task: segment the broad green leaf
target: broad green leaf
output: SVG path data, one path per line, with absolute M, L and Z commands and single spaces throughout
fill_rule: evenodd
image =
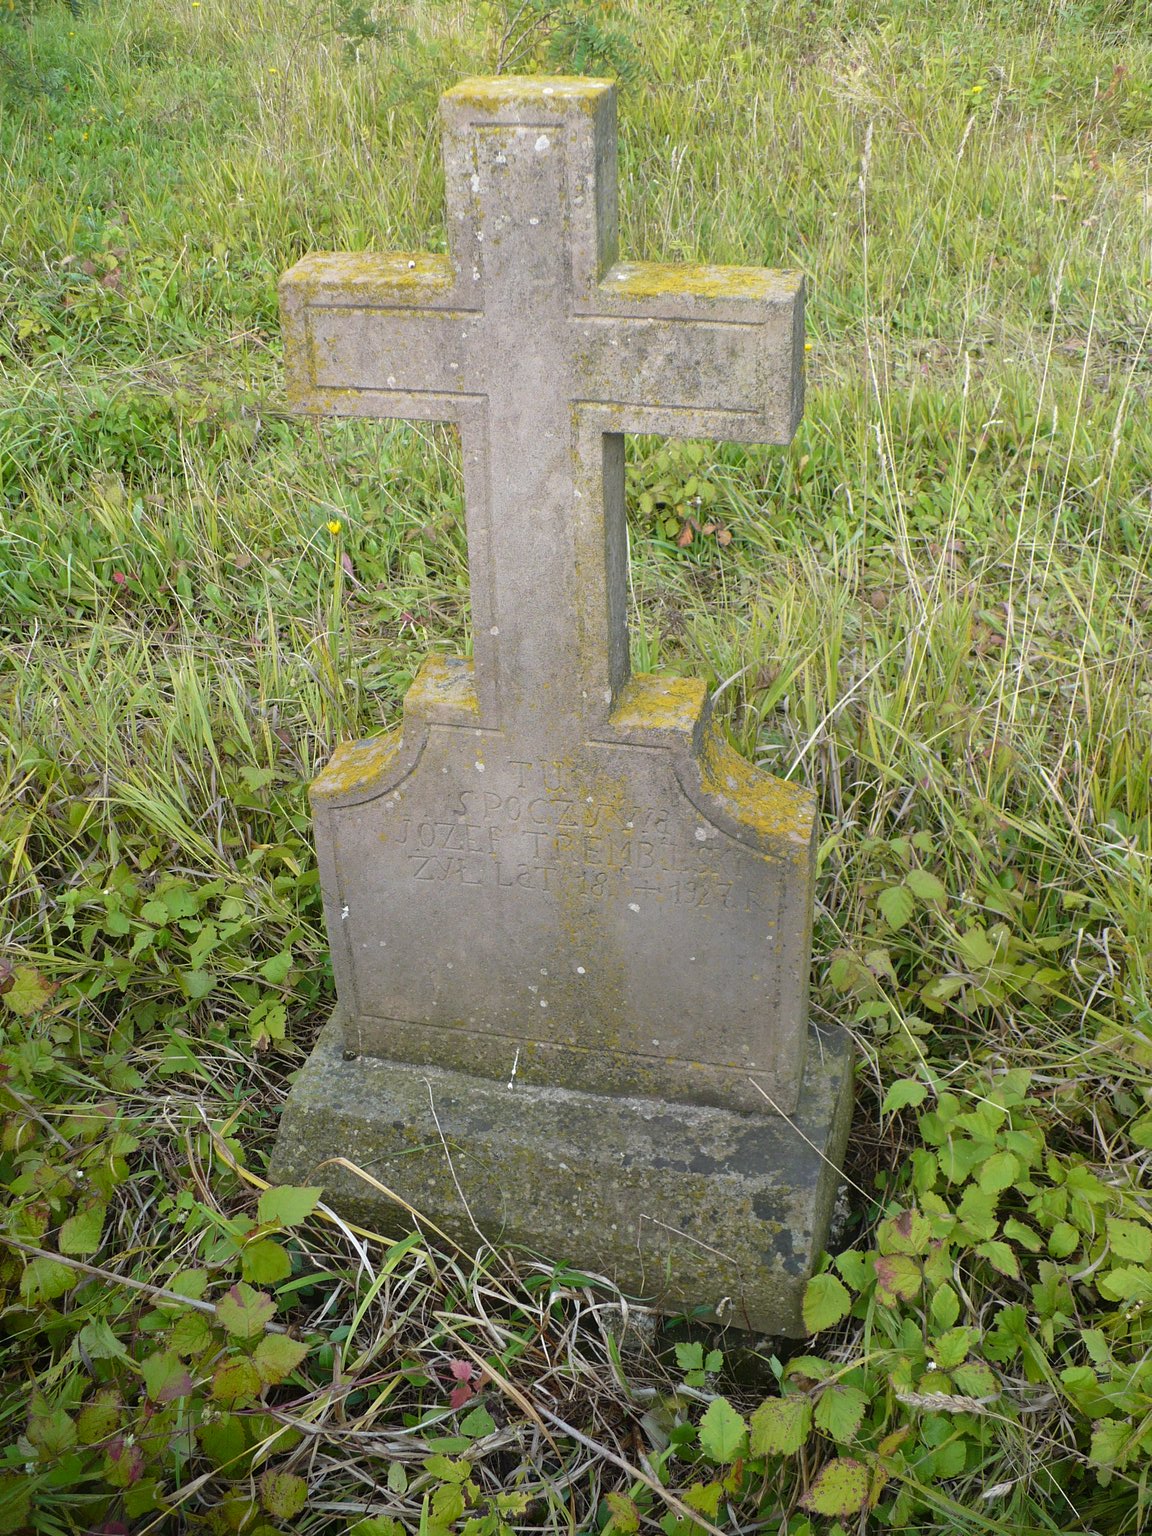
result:
M 1017 1184 L 1021 1174 L 1021 1166 L 1018 1159 L 1011 1152 L 1003 1151 L 994 1154 L 980 1168 L 977 1177 L 981 1189 L 988 1193 L 997 1193 Z
M 1140 1223 L 1119 1218 L 1108 1217 L 1105 1222 L 1111 1250 L 1117 1258 L 1142 1264 L 1152 1263 L 1152 1229 Z
M 215 1467 L 226 1472 L 236 1470 L 248 1447 L 244 1429 L 244 1420 L 234 1414 L 224 1412 L 199 1426 L 196 1432 L 197 1438 L 206 1457 Z
M 260 973 L 263 978 L 273 985 L 281 985 L 286 979 L 292 967 L 292 953 L 290 947 L 268 959 L 260 968 Z
M 158 1403 L 169 1403 L 189 1395 L 194 1389 L 194 1382 L 185 1364 L 174 1354 L 166 1351 L 145 1357 L 141 1362 L 141 1372 L 149 1398 Z
M 634 1501 L 624 1494 L 613 1491 L 605 1494 L 605 1502 L 610 1512 L 614 1529 L 623 1536 L 630 1536 L 639 1529 L 639 1511 Z
M 288 1228 L 302 1224 L 315 1210 L 323 1190 L 317 1187 L 272 1186 L 261 1193 L 258 1205 L 258 1219 L 261 1224 L 273 1224 Z
M 106 1318 L 94 1318 L 82 1327 L 78 1336 L 78 1341 L 83 1351 L 92 1359 L 110 1360 L 127 1358 L 128 1351 L 116 1334 Z
M 209 1319 L 200 1311 L 188 1311 L 178 1319 L 168 1333 L 168 1348 L 176 1355 L 186 1358 L 203 1353 L 213 1342 L 213 1330 Z
M 74 1287 L 82 1277 L 80 1272 L 47 1257 L 35 1257 L 24 1268 L 20 1283 L 20 1293 L 23 1300 L 28 1303 L 49 1302 L 61 1296 Z
M 495 1433 L 496 1429 L 495 1423 L 487 1409 L 481 1405 L 473 1409 L 460 1421 L 459 1428 L 461 1434 L 474 1439 L 482 1438 Z
M 891 1113 L 905 1108 L 919 1106 L 926 1098 L 927 1090 L 924 1084 L 913 1079 L 901 1079 L 894 1082 L 886 1092 L 882 1106 L 882 1113 Z
M 369 1516 L 356 1522 L 349 1530 L 348 1536 L 408 1536 L 405 1527 L 398 1521 L 388 1516 Z M 393 1466 L 403 1464 L 393 1462 Z
M 262 1382 L 267 1385 L 275 1385 L 286 1379 L 299 1365 L 308 1353 L 308 1345 L 283 1334 L 270 1333 L 260 1340 L 253 1353 L 252 1359 Z
M 1011 1247 L 1003 1241 L 994 1240 L 978 1244 L 975 1252 L 986 1259 L 1000 1273 L 1011 1279 L 1020 1279 L 1019 1264 L 1015 1253 Z
M 1127 1464 L 1136 1445 L 1136 1437 L 1131 1420 L 1103 1419 L 1094 1423 L 1089 1452 L 1089 1459 L 1094 1465 L 1122 1467 Z
M 889 927 L 895 930 L 902 928 L 913 917 L 916 906 L 916 900 L 911 890 L 905 885 L 891 886 L 880 893 L 877 904 Z
M 95 1445 L 111 1437 L 119 1426 L 123 1417 L 123 1404 L 118 1392 L 110 1389 L 102 1389 L 96 1393 L 95 1397 L 81 1408 L 76 1420 L 77 1437 L 82 1445 Z
M 103 1203 L 96 1203 L 88 1206 L 68 1218 L 61 1226 L 58 1237 L 59 1252 L 72 1256 L 92 1255 L 99 1252 L 107 1206 Z
M 1025 1223 L 1011 1216 L 1003 1223 L 1003 1233 L 1005 1238 L 1011 1242 L 1019 1245 L 1028 1251 L 1034 1253 L 1041 1251 L 1044 1245 L 1041 1236 Z
M 257 1396 L 262 1388 L 261 1379 L 254 1361 L 246 1357 L 236 1357 L 223 1361 L 214 1372 L 211 1390 L 212 1396 L 219 1401 L 231 1404 L 237 1404 Z
M 261 1239 L 245 1246 L 241 1252 L 242 1272 L 245 1280 L 256 1284 L 273 1285 L 288 1278 L 292 1271 L 291 1259 L 282 1245 L 271 1239 Z
M 239 1338 L 248 1339 L 255 1338 L 264 1332 L 265 1324 L 275 1318 L 276 1306 L 272 1298 L 265 1293 L 256 1291 L 246 1283 L 241 1282 L 232 1286 L 216 1304 L 217 1317 L 228 1332 Z
M 810 1335 L 835 1326 L 847 1316 L 852 1306 L 851 1295 L 839 1279 L 830 1272 L 811 1277 L 806 1286 L 802 1306 L 803 1324 Z
M 918 900 L 944 902 L 947 898 L 947 888 L 936 876 L 921 868 L 911 868 L 905 876 L 905 883 Z
M 929 1249 L 933 1236 L 931 1224 L 923 1213 L 914 1207 L 909 1207 L 881 1223 L 877 1236 L 878 1247 L 883 1254 L 899 1254 L 922 1255 Z
M 215 974 L 198 968 L 179 971 L 179 980 L 186 997 L 193 1002 L 201 1000 L 214 990 L 216 983 Z
M 862 1462 L 848 1458 L 838 1458 L 826 1464 L 800 1502 L 813 1513 L 843 1519 L 858 1513 L 867 1504 L 870 1481 L 868 1469 Z
M 263 1507 L 274 1518 L 280 1520 L 291 1520 L 304 1509 L 307 1499 L 308 1488 L 304 1478 L 288 1472 L 269 1469 L 260 1478 L 260 1496 Z
M 735 1460 L 743 1447 L 748 1428 L 744 1419 L 724 1397 L 717 1397 L 709 1405 L 698 1426 L 699 1443 L 704 1453 L 718 1463 L 728 1463 Z
M 812 1424 L 813 1412 L 811 1398 L 799 1395 L 767 1399 L 757 1407 L 750 1418 L 750 1448 L 753 1455 L 794 1455 L 806 1441 Z
M 842 1443 L 853 1439 L 866 1412 L 868 1400 L 865 1394 L 857 1388 L 846 1385 L 833 1384 L 824 1388 L 816 1401 L 814 1415 L 816 1426 L 836 1441 Z
M 683 1371 L 696 1370 L 702 1370 L 704 1356 L 703 1345 L 698 1341 L 676 1343 L 675 1348 L 675 1354 L 678 1367 Z
M 999 1225 L 998 1214 L 999 1194 L 987 1191 L 978 1184 L 968 1184 L 955 1212 L 963 1225 L 968 1236 L 975 1241 L 990 1240 L 996 1233 Z
M 951 1373 L 954 1386 L 964 1395 L 980 1398 L 994 1398 L 999 1396 L 1001 1390 L 999 1381 L 991 1367 L 983 1361 L 976 1360 L 956 1366 Z
M 1081 1235 L 1077 1228 L 1067 1221 L 1057 1221 L 1048 1236 L 1048 1252 L 1054 1258 L 1061 1259 L 1069 1257 L 1080 1247 Z
M 31 1016 L 46 1007 L 57 989 L 56 985 L 50 982 L 31 967 L 18 966 L 13 969 L 10 986 L 0 996 L 0 1000 L 11 1012 L 23 1017 Z
M 931 1318 L 936 1327 L 943 1329 L 951 1328 L 957 1321 L 960 1315 L 961 1305 L 958 1295 L 951 1285 L 945 1283 L 934 1291 L 930 1305 Z
M 1129 1303 L 1138 1302 L 1145 1304 L 1152 1301 L 1152 1270 L 1133 1267 L 1119 1267 L 1097 1275 L 1096 1283 L 1099 1294 L 1109 1300 Z
M 908 1255 L 879 1256 L 875 1261 L 876 1285 L 876 1300 L 883 1305 L 894 1305 L 899 1300 L 909 1300 L 919 1292 L 922 1280 L 922 1273 L 915 1259 Z
M 949 1371 L 958 1366 L 968 1357 L 976 1337 L 975 1330 L 967 1327 L 954 1327 L 947 1330 L 934 1339 L 929 1341 L 929 1348 L 932 1357 L 940 1368 Z

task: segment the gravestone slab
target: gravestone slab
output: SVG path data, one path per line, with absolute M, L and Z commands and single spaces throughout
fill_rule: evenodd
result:
M 615 89 L 601 80 L 538 77 L 467 81 L 442 98 L 450 255 L 320 255 L 303 259 L 280 284 L 290 396 L 302 411 L 455 422 L 461 438 L 472 598 L 473 659 L 430 656 L 407 695 L 398 729 L 340 749 L 311 790 L 339 1010 L 286 1106 L 272 1171 L 281 1181 L 323 1181 L 344 1206 L 377 1223 L 406 1212 L 330 1158 L 350 1160 L 447 1229 L 518 1243 L 602 1272 L 665 1306 L 730 1304 L 746 1326 L 796 1332 L 801 1286 L 823 1241 L 850 1110 L 850 1061 L 839 1031 L 815 1038 L 806 1017 L 816 816 L 810 792 L 754 770 L 712 724 L 702 682 L 629 675 L 623 432 L 788 443 L 803 408 L 803 283 L 798 275 L 759 269 L 624 262 L 616 258 Z

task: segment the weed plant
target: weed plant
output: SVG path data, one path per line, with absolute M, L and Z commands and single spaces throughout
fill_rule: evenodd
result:
M 602 6 L 189 0 L 17 1 L 0 14 L 0 859 L 5 885 L 0 1013 L 1 1532 L 338 1532 L 470 1536 L 516 1532 L 1138 1532 L 1149 1525 L 1152 1412 L 1150 869 L 1152 442 L 1152 17 L 1144 0 L 631 0 Z M 809 410 L 788 452 L 636 439 L 628 443 L 634 665 L 710 676 L 727 730 L 745 755 L 818 791 L 823 808 L 813 1007 L 853 1029 L 862 1059 L 845 1228 L 806 1295 L 806 1346 L 720 1334 L 689 1318 L 670 1336 L 569 1255 L 461 1254 L 424 1219 L 397 1241 L 347 1226 L 308 1191 L 268 1191 L 261 1174 L 287 1081 L 333 1001 L 304 789 L 336 741 L 390 725 L 421 656 L 468 649 L 468 591 L 457 449 L 446 430 L 295 422 L 283 414 L 275 278 L 309 249 L 444 248 L 435 98 L 460 75 L 503 67 L 602 68 L 622 74 L 622 246 L 634 257 L 799 265 L 809 274 Z

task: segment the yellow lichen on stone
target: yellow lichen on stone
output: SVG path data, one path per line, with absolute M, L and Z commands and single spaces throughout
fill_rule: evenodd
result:
M 702 789 L 721 803 L 729 815 L 760 836 L 785 839 L 799 848 L 808 846 L 816 814 L 815 796 L 803 786 L 779 779 L 756 768 L 735 752 L 718 729 L 708 733 L 701 764 Z
M 399 729 L 394 729 L 379 736 L 360 741 L 343 743 L 336 748 L 329 763 L 310 786 L 309 795 L 313 803 L 340 797 L 370 787 L 382 777 L 400 749 L 402 733 Z
M 399 299 L 406 304 L 423 294 L 441 293 L 451 288 L 454 278 L 451 261 L 444 255 L 425 252 L 380 253 L 315 253 L 302 259 L 281 278 L 279 286 L 282 297 L 298 297 L 307 305 L 352 303 L 361 304 Z
M 632 677 L 622 691 L 612 717 L 612 728 L 622 732 L 649 730 L 669 730 L 691 734 L 705 705 L 707 691 L 704 683 L 697 679 L 667 678 L 649 674 L 639 674 Z
M 612 82 L 603 79 L 574 76 L 537 76 L 527 77 L 507 76 L 503 77 L 473 77 L 464 80 L 444 93 L 443 100 L 448 103 L 465 105 L 487 111 L 497 111 L 508 106 L 521 103 L 538 107 L 561 101 L 571 101 L 590 106 L 607 91 L 612 89 Z
M 422 715 L 437 707 L 447 706 L 479 717 L 479 705 L 475 687 L 473 663 L 463 659 L 429 655 L 422 664 L 404 699 L 405 714 Z
M 767 299 L 775 297 L 789 297 L 795 293 L 802 279 L 798 273 L 749 267 L 675 263 L 619 262 L 610 269 L 601 282 L 601 289 L 609 298 L 613 295 L 649 299 L 676 295 L 709 299 Z

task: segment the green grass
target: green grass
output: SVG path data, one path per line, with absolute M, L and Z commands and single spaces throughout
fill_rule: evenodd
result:
M 491 71 L 517 6 L 413 2 L 368 16 L 348 6 L 133 0 L 67 7 L 45 2 L 0 13 L 0 868 L 9 989 L 0 1005 L 3 1370 L 0 1530 L 348 1529 L 364 1514 L 429 1534 L 692 1528 L 654 1482 L 725 1530 L 836 1531 L 829 1477 L 868 1477 L 841 1500 L 845 1523 L 905 1530 L 1138 1532 L 1149 1521 L 1152 1076 L 1152 575 L 1152 12 L 1142 0 L 765 0 L 566 7 L 573 30 L 528 33 L 529 62 L 563 62 L 595 23 L 619 34 L 622 248 L 631 257 L 800 265 L 810 277 L 808 414 L 790 450 L 629 442 L 634 664 L 709 677 L 730 736 L 749 757 L 817 789 L 823 810 L 813 1007 L 852 1026 L 862 1058 L 847 1245 L 813 1295 L 814 1353 L 790 1363 L 761 1350 L 759 1387 L 706 1371 L 691 1350 L 614 1324 L 611 1293 L 523 1258 L 473 1260 L 433 1242 L 392 1249 L 311 1212 L 277 1220 L 255 1198 L 286 1080 L 332 1000 L 304 788 L 337 741 L 389 725 L 423 654 L 468 648 L 468 587 L 457 449 L 446 430 L 292 421 L 282 409 L 276 276 L 309 249 L 443 248 L 436 96 L 463 73 Z M 263 1323 L 181 1322 L 174 1303 L 32 1257 L 12 1241 L 129 1279 L 216 1300 L 237 1279 L 267 1290 L 309 1353 L 236 1395 Z M 488 1365 L 485 1416 L 463 1430 L 447 1394 L 476 1352 Z M 751 1442 L 731 1446 L 710 1400 L 719 1392 L 750 1420 Z

